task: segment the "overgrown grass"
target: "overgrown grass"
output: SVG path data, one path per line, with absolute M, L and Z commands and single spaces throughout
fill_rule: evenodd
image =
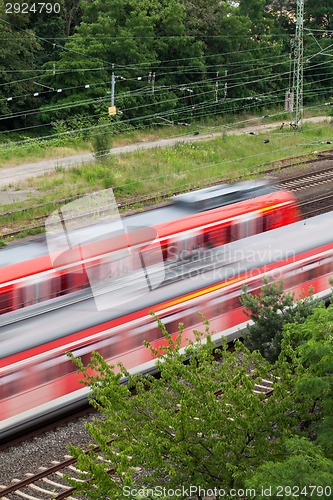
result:
M 88 135 L 94 136 L 94 128 L 85 133 L 85 139 L 77 130 L 72 133 L 64 132 L 57 137 L 56 133 L 51 139 L 45 140 L 36 136 L 36 132 L 31 132 L 31 136 L 18 133 L 7 134 L 0 132 L 0 168 L 38 161 L 45 159 L 56 159 L 81 153 L 91 152 L 93 148 Z M 161 121 L 161 126 L 137 128 L 129 125 L 127 131 L 125 123 L 121 133 L 113 137 L 112 144 L 116 147 L 138 142 L 145 142 L 174 136 L 191 135 L 197 130 L 202 134 L 217 131 L 232 129 L 249 125 L 255 125 L 269 121 L 288 122 L 289 118 L 287 114 L 274 109 L 261 112 L 259 116 L 253 114 L 245 113 L 236 115 L 229 113 L 205 117 L 198 121 L 191 122 L 186 126 L 177 124 L 165 126 L 165 122 Z M 320 114 L 326 114 L 327 109 L 315 107 L 306 111 L 306 117 Z M 43 132 L 44 136 L 53 136 L 52 128 L 46 128 Z
M 326 142 L 332 140 L 333 132 L 329 124 L 305 124 L 299 133 L 288 130 L 279 131 L 279 127 L 272 131 L 254 135 L 243 134 L 237 135 L 223 135 L 215 139 L 188 143 L 181 143 L 171 147 L 142 150 L 117 156 L 110 156 L 101 164 L 97 162 L 68 169 L 59 166 L 54 172 L 19 183 L 15 189 L 31 190 L 31 197 L 25 201 L 1 206 L 1 214 L 7 211 L 22 210 L 5 216 L 0 215 L 0 226 L 10 228 L 28 224 L 36 217 L 49 214 L 58 206 L 54 202 L 61 199 L 63 204 L 69 198 L 102 189 L 113 188 L 117 201 L 133 200 L 145 195 L 156 196 L 201 187 L 215 181 L 222 180 L 234 181 L 259 176 L 274 162 L 286 158 L 306 154 L 310 155 L 315 151 L 331 148 Z M 36 208 L 25 209 L 32 206 Z
M 3 143 L 0 143 L 0 168 L 13 166 L 24 163 L 28 163 L 38 161 L 45 159 L 56 159 L 77 154 L 91 151 L 91 147 L 89 143 L 84 141 L 73 141 L 67 144 L 61 145 L 55 145 L 50 141 L 43 141 L 36 139 L 26 140 L 28 142 L 16 141 L 11 141 Z

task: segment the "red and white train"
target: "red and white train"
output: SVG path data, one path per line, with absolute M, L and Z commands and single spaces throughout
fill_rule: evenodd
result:
M 174 197 L 173 203 L 169 206 L 123 218 L 130 237 L 140 249 L 143 260 L 151 262 L 154 258 L 154 250 L 161 250 L 164 261 L 168 263 L 183 259 L 187 259 L 208 248 L 214 248 L 248 236 L 274 229 L 300 220 L 299 210 L 293 194 L 287 191 L 274 191 L 266 181 L 250 181 L 231 185 L 217 186 Z M 49 254 L 44 241 L 31 242 L 25 245 L 10 246 L 0 250 L 1 271 L 0 276 L 0 315 L 74 293 L 89 287 L 88 273 L 99 274 L 107 272 L 113 276 L 123 274 L 125 265 L 130 273 L 136 265 L 131 258 L 114 260 L 111 265 L 107 264 L 111 254 L 118 252 L 129 244 L 125 237 L 112 238 L 104 236 L 73 248 L 59 259 Z M 144 228 L 150 227 L 156 231 L 157 237 L 154 242 L 146 242 Z M 58 265 L 54 267 L 53 260 L 58 260 Z M 82 260 L 82 255 L 88 256 Z
M 87 299 L 4 326 L 0 328 L 1 348 L 0 371 L 0 439 L 12 432 L 47 418 L 79 403 L 87 394 L 87 389 L 81 386 L 75 366 L 66 355 L 68 350 L 88 364 L 92 351 L 97 351 L 110 363 L 123 362 L 126 367 L 134 371 L 146 372 L 153 369 L 155 363 L 149 352 L 143 345 L 144 340 L 149 341 L 156 347 L 163 343 L 162 335 L 150 313 L 154 310 L 172 335 L 176 335 L 179 321 L 185 324 L 184 339 L 192 337 L 193 328 L 200 329 L 201 321 L 196 312 L 201 311 L 209 321 L 216 341 L 223 336 L 230 340 L 236 337 L 247 322 L 239 300 L 244 284 L 254 293 L 259 290 L 265 275 L 270 281 L 283 278 L 286 290 L 294 291 L 298 297 L 312 286 L 315 294 L 322 297 L 329 297 L 331 293 L 330 278 L 333 274 L 333 237 L 332 212 L 320 216 L 234 242 L 205 252 L 198 260 L 181 264 L 173 270 L 176 274 L 169 283 L 119 308 L 101 311 L 97 311 L 93 299 Z

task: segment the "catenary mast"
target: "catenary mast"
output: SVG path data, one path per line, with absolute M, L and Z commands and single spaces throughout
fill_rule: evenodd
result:
M 304 6 L 304 0 L 297 0 L 296 23 L 294 47 L 294 56 L 293 79 L 293 92 L 294 100 L 292 125 L 295 129 L 299 129 L 299 122 L 301 121 L 303 113 L 303 28 Z

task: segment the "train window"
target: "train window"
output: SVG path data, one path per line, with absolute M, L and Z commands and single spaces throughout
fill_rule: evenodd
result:
M 97 345 L 94 349 L 96 351 L 106 360 L 114 356 L 115 352 L 113 341 L 112 343 L 108 341 L 106 342 L 104 342 Z
M 91 359 L 91 353 L 90 351 L 86 353 L 81 356 L 81 360 L 84 366 L 86 366 L 90 363 Z
M 62 355 L 55 358 L 49 359 L 38 366 L 38 376 L 41 381 L 41 384 L 60 378 L 63 376 L 76 371 L 76 368 L 73 362 L 64 355 Z
M 71 274 L 62 274 L 60 278 L 60 291 L 59 295 L 63 295 L 69 293 L 69 292 L 71 288 L 72 279 L 71 278 Z
M 49 283 L 49 294 L 48 298 L 54 298 L 58 296 L 60 291 L 60 278 L 58 277 L 54 277 L 56 278 L 52 278 Z
M 292 288 L 298 285 L 307 281 L 311 281 L 316 278 L 325 274 L 324 270 L 322 266 L 322 261 L 316 260 L 317 261 L 310 262 L 301 267 L 295 268 L 287 273 L 285 276 L 285 286 L 287 289 Z
M 209 314 L 209 318 L 213 318 L 218 317 L 221 313 L 221 303 L 223 299 L 223 297 L 222 297 L 220 298 L 219 298 L 218 302 L 216 301 L 210 305 Z
M 122 335 L 123 341 L 123 348 L 122 352 L 138 348 L 143 346 L 144 341 L 148 342 L 152 342 L 162 337 L 162 333 L 159 327 L 155 323 L 151 323 L 142 327 L 138 327 L 129 330 L 125 330 Z M 172 333 L 169 323 L 166 327 L 169 333 Z
M 89 284 L 88 278 L 86 272 L 82 270 L 83 271 L 78 271 L 71 273 L 71 291 L 76 291 L 81 289 L 86 288 L 90 285 Z
M 242 231 L 241 223 L 240 223 L 237 221 L 233 223 L 231 229 L 231 241 L 235 241 L 243 237 L 242 235 L 244 231 L 244 230 Z
M 310 281 L 316 278 L 322 274 L 321 263 L 321 261 L 317 260 L 303 266 L 302 270 L 303 272 L 303 280 L 301 281 Z
M 80 359 L 85 367 L 86 366 L 90 363 L 91 359 L 91 353 L 95 351 L 102 352 L 108 342 L 112 344 L 113 344 L 114 340 L 115 339 L 109 339 L 95 343 L 92 343 L 84 347 L 79 348 L 72 351 L 72 353 L 75 357 L 76 358 L 80 358 Z M 76 369 L 74 365 L 73 362 L 71 362 L 74 367 L 74 372 Z
M 333 273 L 333 256 L 329 256 L 331 257 L 324 259 L 324 260 L 321 267 L 322 267 L 322 274 L 324 275 Z
M 23 303 L 25 306 L 34 304 L 37 300 L 36 293 L 36 286 L 34 285 L 29 285 L 31 286 L 26 286 L 22 289 L 23 299 Z
M 13 292 L 10 291 L 6 292 L 0 293 L 0 314 L 6 313 L 11 311 L 13 308 L 12 293 Z
M 235 241 L 239 239 L 245 238 L 249 236 L 255 235 L 257 232 L 261 232 L 261 226 L 262 224 L 259 217 L 259 221 L 255 213 L 251 213 L 249 214 L 245 214 L 237 218 L 233 223 L 231 227 L 231 241 Z M 260 230 L 259 227 L 259 223 L 260 225 Z
M 61 282 L 60 277 L 55 277 L 50 279 L 43 281 L 40 282 L 38 288 L 38 295 L 36 294 L 35 302 L 39 302 L 51 299 L 61 295 Z
M 15 372 L 2 377 L 1 376 L 0 387 L 0 400 L 3 400 L 12 396 L 20 392 L 20 376 L 19 372 Z
M 222 312 L 228 312 L 240 307 L 240 305 L 239 294 L 236 295 L 230 294 L 230 296 L 227 295 L 224 300 L 222 306 Z
M 298 268 L 294 268 L 296 269 L 293 269 L 287 273 L 286 274 L 284 278 L 284 284 L 286 289 L 292 288 L 295 286 L 296 286 L 300 279 L 299 277 L 300 273 L 300 271 Z
M 29 285 L 25 285 L 21 286 L 18 290 L 18 302 L 17 306 L 18 308 L 22 308 L 33 304 L 37 302 L 38 302 L 39 294 L 39 289 L 38 284 L 33 284 Z
M 183 322 L 185 326 L 185 328 L 189 328 L 202 323 L 202 321 L 196 310 L 192 309 L 190 309 L 187 313 L 184 311 L 186 315 L 185 316 Z M 178 329 L 178 321 L 177 326 L 176 332 Z
M 263 280 L 260 278 L 261 279 L 256 279 L 250 282 L 248 286 L 247 287 L 247 291 L 250 292 L 251 292 L 257 295 L 260 291 L 264 284 Z
M 210 320 L 220 315 L 223 309 L 222 310 L 222 305 L 224 297 L 222 296 L 217 299 L 211 300 L 205 309 L 205 314 L 207 319 Z
M 210 248 L 219 246 L 230 242 L 231 236 L 231 229 L 230 224 L 222 224 L 209 229 L 204 235 L 203 243 L 206 247 Z
M 100 260 L 94 263 L 94 265 L 87 268 L 87 272 L 89 279 L 90 283 L 101 283 L 111 279 L 121 277 L 131 271 L 134 267 L 132 256 L 123 255 L 125 256 L 116 260 L 106 259 Z
M 239 299 L 240 294 L 239 290 L 235 290 L 237 291 L 230 292 L 222 295 L 217 298 L 210 301 L 205 308 L 203 312 L 205 316 L 208 320 L 218 317 L 228 311 L 240 306 Z
M 270 230 L 270 218 L 269 214 L 266 214 L 261 218 L 262 222 L 262 232 L 266 232 L 266 231 Z
M 39 372 L 41 383 L 44 384 L 53 380 L 57 379 L 59 376 L 60 370 L 60 366 L 59 361 L 56 357 L 55 359 L 49 360 L 43 363 L 39 366 Z
M 228 225 L 224 226 L 225 236 L 225 243 L 227 243 L 231 242 L 231 226 L 230 224 L 226 224 Z
M 254 220 L 254 232 L 252 232 L 252 235 L 261 233 L 262 231 L 263 233 L 263 220 L 261 216 L 257 216 Z
M 183 310 L 180 310 L 176 313 L 170 313 L 162 318 L 161 320 L 162 322 L 165 326 L 169 333 L 174 332 L 178 330 L 178 324 L 183 322 L 184 316 Z

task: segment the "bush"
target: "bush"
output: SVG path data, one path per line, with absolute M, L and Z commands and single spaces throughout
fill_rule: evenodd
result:
M 310 296 L 298 301 L 294 302 L 294 296 L 291 292 L 285 293 L 283 281 L 270 283 L 264 278 L 264 284 L 259 295 L 255 296 L 250 293 L 246 293 L 246 287 L 243 289 L 245 293 L 241 298 L 241 304 L 246 308 L 245 313 L 255 324 L 249 325 L 244 339 L 246 346 L 252 350 L 257 350 L 268 360 L 272 362 L 276 361 L 281 351 L 281 343 L 283 330 L 283 326 L 288 323 L 303 323 L 309 315 L 313 312 L 314 308 L 322 305 L 321 301 L 312 297 L 310 292 Z

